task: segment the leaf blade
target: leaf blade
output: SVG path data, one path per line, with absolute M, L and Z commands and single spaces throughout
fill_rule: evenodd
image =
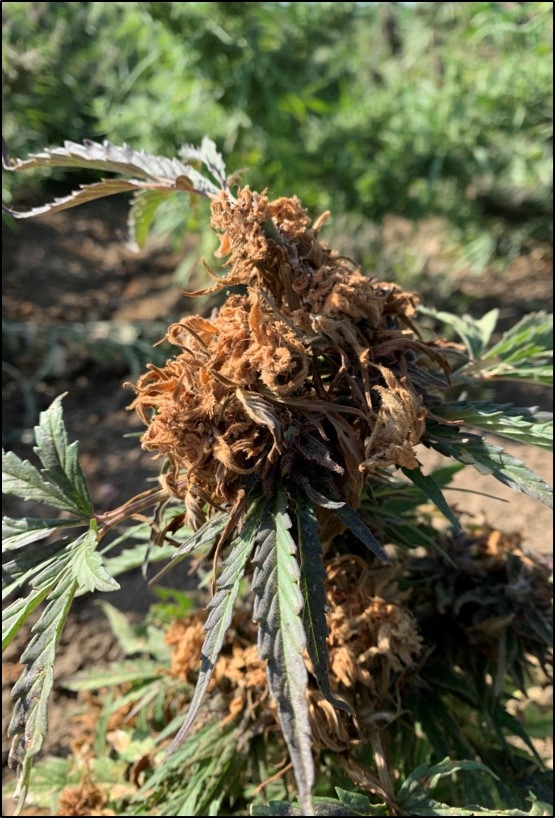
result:
M 54 680 L 54 662 L 58 643 L 77 588 L 77 582 L 71 575 L 71 571 L 67 570 L 57 577 L 57 582 L 44 611 L 32 630 L 33 635 L 29 644 L 20 659 L 25 668 L 12 690 L 12 698 L 15 704 L 7 735 L 13 739 L 10 755 L 10 763 L 17 765 L 19 773 L 18 780 L 18 795 L 20 802 L 24 801 L 28 789 L 33 759 L 42 747 L 47 729 L 47 719 L 48 703 Z
M 271 694 L 277 705 L 281 727 L 293 765 L 301 804 L 305 815 L 314 815 L 311 797 L 314 775 L 306 694 L 308 675 L 303 657 L 306 641 L 301 615 L 303 600 L 299 585 L 300 571 L 296 557 L 296 546 L 289 532 L 291 525 L 283 490 L 278 486 L 273 513 L 265 514 L 261 527 L 261 538 L 253 558 L 254 570 L 252 585 L 255 595 L 253 618 L 259 625 L 258 645 L 260 658 L 267 660 L 267 675 Z
M 318 534 L 318 524 L 312 506 L 305 496 L 299 491 L 297 495 L 297 533 L 299 546 L 301 573 L 300 585 L 303 596 L 303 608 L 302 613 L 309 655 L 320 691 L 329 703 L 354 716 L 354 711 L 349 704 L 332 693 L 328 672 L 328 658 L 327 643 L 328 629 L 326 617 L 327 605 L 324 583 L 326 576 L 322 561 L 323 551 Z
M 84 520 L 71 520 L 59 518 L 53 519 L 31 518 L 14 518 L 4 517 L 2 521 L 2 546 L 4 551 L 19 549 L 63 530 L 84 525 Z
M 467 465 L 473 465 L 481 474 L 490 474 L 517 493 L 523 493 L 551 508 L 553 507 L 553 490 L 545 481 L 525 466 L 523 462 L 509 454 L 500 447 L 487 443 L 481 436 L 464 433 L 458 428 L 445 426 L 429 420 L 427 430 L 422 440 L 423 443 L 448 457 L 453 458 Z
M 43 600 L 49 592 L 50 588 L 47 587 L 42 589 L 33 591 L 26 597 L 20 597 L 17 599 L 3 611 L 2 618 L 2 650 L 4 651 L 11 642 L 20 629 L 23 624 Z
M 168 748 L 167 755 L 173 753 L 181 744 L 195 719 L 209 684 L 215 664 L 222 648 L 225 636 L 231 622 L 235 602 L 238 596 L 247 561 L 254 547 L 259 526 L 268 501 L 264 498 L 252 505 L 243 529 L 235 539 L 231 553 L 225 561 L 223 570 L 216 582 L 216 592 L 209 605 L 210 613 L 203 627 L 206 635 L 201 651 L 201 665 L 196 686 L 185 721 Z
M 447 420 L 457 421 L 516 441 L 533 445 L 549 450 L 553 449 L 553 418 L 552 413 L 540 411 L 535 408 L 517 407 L 510 403 L 498 404 L 482 401 L 475 402 L 469 401 L 458 401 L 451 403 L 445 403 L 436 409 L 436 414 Z
M 70 502 L 61 489 L 57 486 L 45 480 L 37 468 L 28 461 L 21 460 L 14 452 L 2 450 L 2 490 L 4 494 L 17 496 L 21 499 L 34 502 L 45 503 L 55 508 L 75 514 L 76 510 L 74 503 Z M 79 510 L 79 517 L 83 516 Z
M 341 506 L 343 507 L 333 509 L 333 511 L 340 519 L 363 544 L 376 556 L 388 565 L 393 563 L 382 546 L 363 521 L 359 514 L 353 509 L 346 505 Z
M 77 591 L 82 592 L 92 593 L 96 590 L 103 592 L 118 590 L 121 586 L 106 570 L 101 554 L 97 550 L 96 522 L 91 521 L 90 528 L 73 543 L 70 549 L 71 555 L 71 568 L 72 574 L 77 583 Z
M 101 180 L 101 181 L 81 186 L 66 196 L 56 198 L 46 204 L 32 208 L 26 211 L 16 211 L 4 206 L 4 210 L 7 214 L 16 219 L 26 219 L 48 214 L 53 214 L 106 197 L 126 192 L 131 192 L 144 189 L 147 183 L 134 180 L 112 179 Z
M 28 159 L 24 160 L 17 159 L 9 161 L 3 160 L 4 170 L 17 171 L 42 167 L 58 167 L 97 170 L 129 175 L 138 175 L 150 180 L 173 180 L 187 174 L 188 166 L 176 159 L 170 159 L 135 150 L 125 143 L 121 147 L 106 141 L 102 143 L 86 140 L 81 144 L 66 140 L 62 147 L 48 148 L 36 154 L 30 154 Z
M 90 517 L 94 515 L 94 508 L 87 488 L 86 481 L 78 460 L 78 442 L 69 444 L 67 432 L 63 419 L 62 402 L 63 396 L 59 396 L 52 403 L 48 409 L 40 414 L 39 424 L 35 429 L 36 446 L 34 450 L 43 465 L 43 475 L 62 490 L 72 502 L 75 513 Z
M 420 468 L 412 469 L 401 468 L 401 470 L 412 483 L 423 492 L 426 497 L 431 500 L 455 529 L 461 531 L 462 527 L 460 522 L 449 506 L 440 488 L 432 475 L 425 475 Z
M 144 247 L 152 224 L 156 214 L 160 206 L 167 201 L 169 191 L 162 189 L 141 189 L 136 191 L 133 197 L 128 216 L 128 228 L 130 239 L 133 242 L 140 248 Z
M 490 340 L 498 320 L 499 310 L 494 308 L 479 319 L 468 315 L 460 316 L 444 311 L 439 311 L 419 305 L 418 312 L 432 317 L 452 327 L 462 340 L 466 347 L 469 358 L 473 361 L 481 358 Z

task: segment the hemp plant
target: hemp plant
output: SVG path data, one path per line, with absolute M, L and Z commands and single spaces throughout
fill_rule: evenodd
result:
M 32 762 L 43 743 L 56 646 L 75 595 L 118 588 L 114 575 L 142 559 L 144 524 L 138 523 L 117 540 L 107 536 L 151 509 L 151 559 L 170 557 L 165 572 L 190 555 L 211 565 L 211 593 L 199 656 L 200 668 L 188 712 L 167 749 L 168 759 L 181 747 L 199 714 L 248 578 L 258 654 L 294 772 L 301 814 L 314 815 L 314 695 L 336 722 L 364 720 L 355 703 L 329 674 L 330 584 L 339 596 L 362 592 L 359 580 L 369 566 L 391 566 L 399 557 L 403 525 L 402 514 L 386 523 L 379 506 L 398 490 L 397 476 L 435 504 L 454 532 L 462 529 L 435 476 L 425 474 L 414 449 L 419 443 L 551 506 L 552 490 L 524 464 L 484 438 L 485 431 L 548 448 L 553 428 L 546 412 L 460 397 L 469 387 L 501 380 L 549 383 L 552 317 L 540 312 L 526 317 L 494 343 L 496 310 L 477 321 L 419 308 L 417 295 L 364 274 L 353 261 L 332 251 L 319 237 L 329 213 L 312 222 L 296 196 L 274 199 L 233 182 L 214 144 L 206 137 L 199 148 L 184 146 L 178 158 L 167 159 L 104 143 L 69 144 L 12 162 L 5 156 L 4 169 L 72 168 L 117 174 L 26 213 L 7 211 L 16 219 L 56 212 L 109 195 L 131 191 L 130 221 L 135 236 L 146 236 L 155 211 L 168 196 L 181 191 L 211 199 L 211 225 L 221 239 L 216 255 L 225 260 L 226 273 L 218 278 L 205 263 L 214 285 L 190 295 L 224 292 L 223 302 L 210 316 L 188 315 L 168 327 L 167 339 L 176 351 L 163 366 L 150 364 L 134 385 L 130 407 L 146 426 L 140 445 L 161 460 L 159 483 L 110 512 L 95 512 L 78 459 L 77 443 L 68 444 L 60 397 L 40 416 L 35 449 L 40 468 L 10 452 L 3 454 L 3 492 L 59 509 L 58 518 L 4 518 L 3 548 L 12 556 L 4 567 L 6 597 L 16 596 L 5 609 L 5 646 L 41 603 L 45 606 L 21 659 L 24 669 L 13 690 L 12 761 L 20 767 L 21 801 L 28 787 Z M 448 341 L 418 325 L 425 313 L 450 325 L 461 342 Z M 122 540 L 130 545 L 127 559 L 106 556 Z M 376 759 L 383 754 L 377 738 Z

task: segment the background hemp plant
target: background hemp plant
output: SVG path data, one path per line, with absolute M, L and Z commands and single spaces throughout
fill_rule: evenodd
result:
M 215 814 L 232 791 L 230 768 L 258 738 L 268 743 L 268 725 L 276 716 L 291 762 L 300 806 L 275 804 L 254 814 L 431 814 L 420 790 L 425 778 L 434 785 L 458 770 L 481 768 L 476 744 L 462 731 L 457 751 L 470 757 L 419 767 L 399 785 L 390 762 L 395 743 L 404 742 L 403 714 L 412 708 L 411 741 L 432 728 L 417 690 L 453 687 L 453 679 L 465 687 L 470 644 L 465 628 L 474 628 L 474 679 L 484 680 L 492 663 L 499 667 L 499 633 L 479 632 L 483 611 L 500 618 L 506 648 L 494 698 L 501 745 L 503 728 L 518 729 L 498 701 L 507 674 L 524 688 L 529 665 L 549 665 L 549 595 L 544 572 L 513 543 L 501 543 L 486 532 L 467 538 L 440 489 L 449 477 L 424 475 L 414 448 L 419 443 L 550 505 L 552 490 L 520 462 L 483 438 L 480 429 L 546 447 L 551 441 L 550 417 L 538 411 L 458 398 L 470 386 L 503 378 L 548 383 L 551 316 L 532 314 L 492 344 L 496 312 L 478 321 L 437 314 L 459 334 L 461 343 L 428 336 L 417 324 L 418 296 L 366 275 L 320 240 L 327 213 L 312 223 L 297 197 L 276 199 L 230 183 L 216 146 L 205 137 L 200 148 L 184 146 L 178 159 L 164 159 L 105 143 L 67 144 L 20 161 L 4 160 L 7 171 L 60 167 L 113 172 L 117 177 L 85 185 L 71 195 L 25 213 L 9 211 L 16 219 L 54 212 L 115 193 L 132 192 L 131 222 L 135 235 L 145 236 L 158 205 L 177 190 L 208 197 L 227 273 L 210 288 L 189 295 L 223 292 L 225 297 L 209 317 L 190 315 L 169 327 L 166 338 L 177 351 L 163 366 L 150 364 L 135 384 L 131 405 L 146 426 L 140 445 L 163 461 L 158 485 L 108 513 L 95 513 L 78 461 L 77 444 L 67 442 L 60 398 L 42 416 L 35 435 L 40 469 L 10 452 L 3 454 L 3 492 L 47 504 L 63 513 L 55 519 L 4 519 L 5 587 L 4 646 L 40 604 L 46 604 L 21 659 L 24 669 L 13 689 L 12 762 L 19 766 L 21 803 L 29 786 L 31 765 L 43 742 L 56 646 L 75 594 L 118 588 L 114 576 L 144 558 L 144 513 L 151 507 L 151 559 L 170 558 L 166 571 L 189 555 L 211 564 L 211 595 L 206 618 L 198 614 L 175 623 L 166 638 L 174 650 L 170 678 L 196 682 L 184 723 L 159 733 L 161 742 L 174 734 L 161 767 L 146 782 L 138 801 L 129 796 L 117 814 L 187 814 L 172 799 L 185 788 L 187 736 L 203 707 L 208 689 L 228 699 L 222 717 L 190 734 L 190 746 L 227 760 L 226 774 L 210 772 L 213 802 L 197 801 L 191 814 Z M 313 789 L 329 766 L 329 752 L 341 759 L 344 780 L 382 800 L 380 805 L 336 787 L 339 799 L 313 799 Z M 452 582 L 443 588 L 444 610 L 453 613 L 451 640 L 444 635 L 445 617 L 434 624 L 431 599 L 450 572 Z M 444 535 L 416 510 L 425 498 L 433 502 L 451 525 Z M 479 689 L 469 685 L 461 701 L 468 708 L 481 708 Z M 509 602 L 501 589 L 517 579 L 527 588 Z M 444 674 L 429 649 L 430 631 L 441 646 Z M 461 626 L 463 594 L 474 607 Z M 121 538 L 112 537 L 114 529 L 137 519 Z M 485 594 L 491 571 L 496 571 L 495 593 Z M 446 712 L 437 718 L 451 734 L 454 730 Z M 123 539 L 125 556 L 107 556 Z M 536 620 L 534 636 L 526 629 L 526 617 Z M 78 808 L 66 795 L 66 810 Z M 385 747 L 383 725 L 391 727 Z M 486 761 L 495 767 L 493 750 Z

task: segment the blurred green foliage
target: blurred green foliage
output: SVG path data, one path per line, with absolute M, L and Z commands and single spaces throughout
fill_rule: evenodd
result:
M 13 156 L 83 138 L 102 139 L 165 155 L 174 155 L 183 142 L 199 143 L 205 133 L 216 141 L 230 169 L 247 168 L 241 180 L 257 189 L 269 188 L 271 196 L 298 194 L 314 216 L 326 208 L 363 231 L 390 213 L 416 220 L 437 216 L 446 219 L 459 241 L 459 259 L 481 269 L 495 257 L 508 258 L 538 241 L 552 241 L 552 2 L 393 3 L 336 2 L 332 3 L 8 2 L 3 4 L 4 133 Z M 372 263 L 362 247 L 360 262 Z M 4 195 L 23 195 L 14 188 Z

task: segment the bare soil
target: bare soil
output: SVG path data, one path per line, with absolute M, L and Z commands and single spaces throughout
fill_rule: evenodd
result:
M 141 428 L 126 408 L 133 395 L 123 384 L 134 376 L 125 357 L 112 350 L 103 357 L 92 354 L 87 338 L 87 326 L 102 334 L 106 322 L 117 322 L 122 331 L 144 326 L 146 335 L 196 309 L 175 284 L 174 272 L 187 249 L 176 251 L 157 241 L 137 254 L 126 242 L 126 204 L 120 201 L 109 201 L 3 228 L 3 356 L 7 363 L 3 375 L 3 446 L 32 459 L 32 426 L 56 396 L 67 393 L 62 406 L 71 439 L 80 441 L 81 460 L 97 508 L 110 509 L 147 487 L 159 470 L 148 454 L 142 452 L 135 437 L 124 436 Z M 523 535 L 525 546 L 548 557 L 553 549 L 552 511 L 467 468 L 456 479 L 447 497 L 467 521 L 486 521 L 507 532 L 518 531 Z M 117 658 L 118 648 L 101 613 L 91 600 L 79 600 L 63 635 L 45 752 L 61 755 L 68 752 L 72 698 L 62 687 L 63 677 L 95 662 Z M 453 282 L 454 293 L 473 300 L 477 316 L 496 305 L 511 323 L 533 309 L 553 310 L 552 260 L 547 252 L 537 250 L 516 260 L 502 278 L 493 273 L 477 278 L 461 275 Z M 425 225 L 415 234 L 408 222 L 391 219 L 384 234 L 388 241 L 411 242 L 431 259 L 429 267 L 434 276 L 449 275 L 441 254 L 442 238 L 433 225 Z M 154 598 L 138 571 L 124 580 L 122 590 L 108 596 L 111 603 L 138 618 Z M 3 657 L 3 771 L 10 746 L 5 734 L 11 711 L 10 690 L 19 673 L 18 658 L 27 635 L 22 635 Z M 542 449 L 502 444 L 551 484 L 553 475 L 553 456 Z M 529 387 L 502 391 L 495 399 L 552 410 L 552 391 Z M 21 503 L 5 497 L 4 514 L 21 514 Z M 420 454 L 426 470 L 438 465 L 441 458 L 424 451 Z M 8 789 L 2 814 L 14 814 Z M 69 327 L 82 327 L 73 338 Z

